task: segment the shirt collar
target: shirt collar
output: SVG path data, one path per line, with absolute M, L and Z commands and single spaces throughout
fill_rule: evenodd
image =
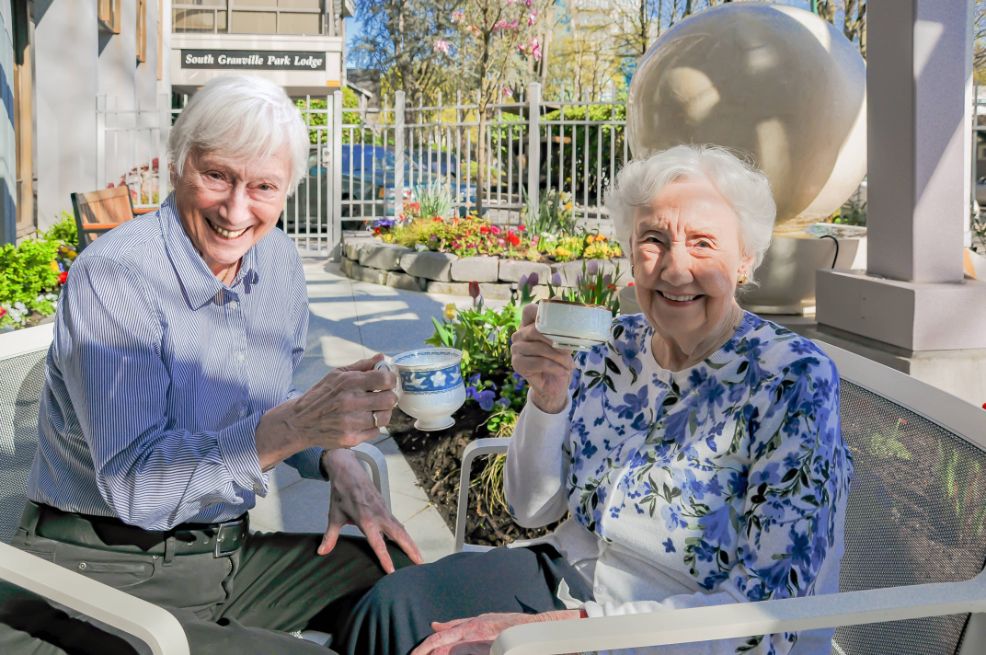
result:
M 166 250 L 174 268 L 190 308 L 197 309 L 214 300 L 226 287 L 210 270 L 196 249 L 184 229 L 172 193 L 166 199 L 159 209 L 160 222 Z M 235 288 L 246 280 L 255 283 L 259 277 L 256 272 L 256 244 L 246 252 L 242 259 L 240 269 L 230 288 Z

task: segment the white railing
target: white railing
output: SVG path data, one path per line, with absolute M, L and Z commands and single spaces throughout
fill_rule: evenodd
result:
M 166 144 L 170 127 L 170 95 L 161 93 L 157 99 L 157 106 L 149 109 L 139 107 L 120 109 L 117 97 L 97 96 L 96 129 L 97 134 L 95 164 L 97 183 L 100 187 L 126 185 L 130 188 L 134 208 L 155 207 L 168 192 Z
M 604 221 L 608 217 L 602 206 L 603 192 L 617 170 L 630 156 L 623 135 L 623 103 L 579 101 L 541 101 L 540 84 L 531 84 L 523 97 L 489 107 L 485 138 L 483 183 L 477 184 L 479 126 L 479 105 L 458 95 L 451 104 L 439 99 L 435 106 L 407 106 L 403 92 L 396 92 L 393 105 L 361 110 L 362 123 L 343 123 L 341 139 L 350 156 L 343 156 L 343 215 L 377 218 L 401 214 L 402 203 L 420 193 L 431 181 L 446 181 L 451 188 L 453 200 L 460 213 L 479 208 L 499 223 L 518 223 L 523 210 L 536 212 L 541 198 L 549 191 L 565 194 L 577 219 L 584 223 Z M 385 182 L 384 203 L 379 197 L 359 199 L 359 178 Z M 367 168 L 357 171 L 357 152 L 366 157 Z M 365 154 L 372 147 L 376 156 Z

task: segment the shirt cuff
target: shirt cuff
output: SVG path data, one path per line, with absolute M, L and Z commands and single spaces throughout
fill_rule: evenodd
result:
M 218 432 L 217 439 L 222 458 L 235 484 L 260 496 L 266 496 L 268 489 L 268 475 L 262 471 L 257 452 L 256 433 L 261 417 L 260 413 L 249 416 Z
M 564 408 L 557 413 L 545 413 L 528 397 L 524 410 L 526 427 L 533 434 L 559 434 L 564 435 L 567 431 L 571 406 L 571 398 L 569 397 Z M 545 432 L 551 430 L 554 432 Z
M 324 450 L 317 447 L 312 447 L 299 452 L 286 459 L 286 463 L 296 469 L 302 478 L 324 481 L 328 479 L 323 473 L 321 465 L 321 458 Z

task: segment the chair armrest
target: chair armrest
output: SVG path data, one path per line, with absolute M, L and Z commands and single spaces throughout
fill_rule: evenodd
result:
M 380 492 L 388 511 L 392 511 L 387 463 L 384 455 L 377 447 L 367 443 L 361 443 L 351 449 L 364 466 L 368 469 L 374 484 Z
M 464 450 L 462 457 L 454 539 L 454 552 L 461 552 L 465 547 L 466 516 L 468 509 L 468 493 L 470 485 L 470 475 L 472 462 L 477 457 L 490 454 L 505 453 L 509 442 L 508 437 L 488 438 L 477 439 L 469 443 Z
M 492 655 L 553 655 L 575 652 L 636 648 L 819 629 L 945 615 L 986 612 L 986 571 L 970 580 L 953 582 L 906 586 L 759 602 L 742 603 L 620 616 L 521 625 L 505 630 L 496 640 L 491 651 Z
M 76 611 L 138 638 L 147 644 L 155 655 L 188 655 L 190 651 L 184 631 L 176 618 L 165 609 L 4 543 L 0 542 L 0 578 L 58 604 Z

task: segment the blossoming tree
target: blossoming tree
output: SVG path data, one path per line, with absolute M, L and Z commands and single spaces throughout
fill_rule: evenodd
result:
M 452 41 L 445 39 L 436 39 L 433 44 L 434 52 L 454 63 L 460 74 L 459 78 L 466 88 L 478 93 L 478 123 L 476 187 L 478 204 L 481 211 L 486 173 L 486 137 L 491 105 L 504 96 L 509 96 L 514 88 L 520 86 L 535 76 L 533 65 L 541 60 L 545 19 L 553 2 L 549 0 L 466 0 L 450 15 L 458 33 Z

